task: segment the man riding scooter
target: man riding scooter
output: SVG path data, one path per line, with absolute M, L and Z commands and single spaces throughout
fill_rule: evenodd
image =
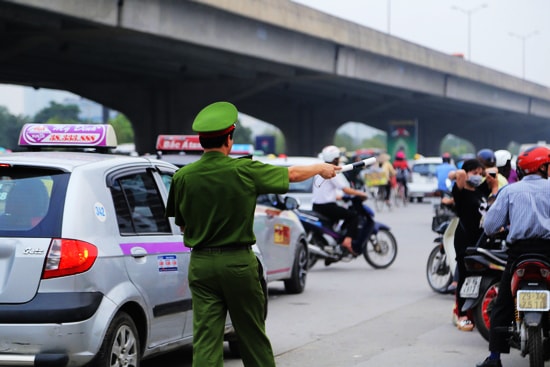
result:
M 324 180 L 319 176 L 315 176 L 314 180 L 312 206 L 313 211 L 323 215 L 335 222 L 342 219 L 347 229 L 347 235 L 341 245 L 345 248 L 352 254 L 356 256 L 361 251 L 358 249 L 354 250 L 352 246 L 352 240 L 357 236 L 358 219 L 355 213 L 342 206 L 337 204 L 337 200 L 341 197 L 340 191 L 348 195 L 359 196 L 366 200 L 367 196 L 366 193 L 352 188 L 344 175 L 340 174 L 328 180 Z M 323 148 L 320 157 L 327 163 L 339 165 L 340 157 L 341 152 L 339 148 L 333 145 L 330 145 Z

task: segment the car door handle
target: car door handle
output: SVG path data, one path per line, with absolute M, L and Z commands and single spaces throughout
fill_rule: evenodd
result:
M 131 256 L 135 258 L 139 258 L 147 256 L 147 252 L 144 248 L 140 247 L 133 247 L 131 250 Z

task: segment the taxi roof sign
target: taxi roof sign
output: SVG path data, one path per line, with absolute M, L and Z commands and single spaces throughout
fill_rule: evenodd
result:
M 156 150 L 161 151 L 198 151 L 202 152 L 204 150 L 200 143 L 198 135 L 159 135 L 157 138 Z
M 117 146 L 117 138 L 113 126 L 109 124 L 46 124 L 30 123 L 24 125 L 19 136 L 19 146 L 26 147 L 83 147 L 114 148 Z

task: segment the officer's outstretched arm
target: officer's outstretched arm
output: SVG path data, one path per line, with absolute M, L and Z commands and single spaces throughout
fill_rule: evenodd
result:
M 335 176 L 338 171 L 341 170 L 341 167 L 328 163 L 318 163 L 318 164 L 299 166 L 292 166 L 288 168 L 289 178 L 289 182 L 298 182 L 303 181 L 318 174 L 324 178 L 329 179 Z

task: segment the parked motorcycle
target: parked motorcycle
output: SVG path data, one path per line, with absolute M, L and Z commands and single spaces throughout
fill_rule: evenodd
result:
M 549 343 L 550 321 L 550 258 L 539 254 L 526 254 L 520 256 L 512 265 L 511 291 L 516 303 L 516 319 L 511 328 L 511 340 L 519 342 L 519 348 L 523 357 L 529 354 L 529 367 L 544 367 L 544 361 L 550 359 Z
M 363 199 L 359 197 L 347 197 L 344 199 L 350 203 L 349 209 L 355 211 L 358 215 L 359 220 L 357 237 L 353 242 L 353 249 L 360 249 L 366 262 L 376 269 L 387 268 L 393 263 L 397 255 L 397 241 L 388 226 L 374 220 L 374 211 L 368 206 L 363 204 Z M 335 223 L 320 214 L 313 211 L 304 211 L 297 208 L 296 212 L 306 232 L 306 238 L 309 244 L 309 268 L 313 267 L 319 259 L 324 259 L 326 265 L 341 261 L 350 261 L 357 258 L 341 245 L 345 237 L 345 229 L 341 227 L 342 222 Z
M 466 249 L 465 264 L 467 270 L 470 276 L 466 277 L 464 282 L 460 290 L 460 296 L 466 299 L 463 307 L 463 311 L 472 310 L 474 323 L 480 334 L 488 341 L 489 339 L 490 317 L 491 311 L 497 296 L 500 280 L 506 264 L 507 258 L 505 243 L 505 232 L 496 237 L 489 237 L 483 234 L 477 245 Z
M 432 230 L 439 235 L 433 240 L 436 244 L 429 254 L 426 269 L 426 273 L 428 284 L 434 291 L 442 294 L 447 293 L 448 288 L 452 282 L 454 273 L 456 266 L 454 246 L 454 232 L 458 224 L 458 219 L 450 207 L 443 204 L 439 204 L 434 207 L 435 214 L 432 220 Z

